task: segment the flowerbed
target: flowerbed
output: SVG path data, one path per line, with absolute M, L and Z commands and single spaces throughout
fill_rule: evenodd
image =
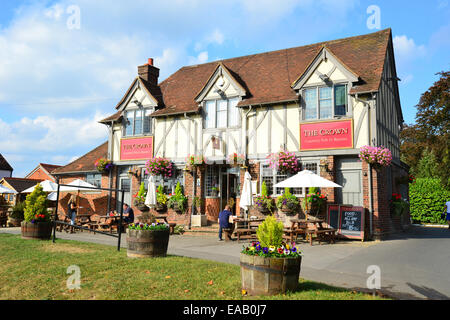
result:
M 263 247 L 260 242 L 253 242 L 247 247 L 244 246 L 241 252 L 250 255 L 265 257 L 280 258 L 287 258 L 292 257 L 292 258 L 296 257 L 301 256 L 301 252 L 295 247 L 295 242 L 290 245 L 286 243 L 283 243 L 279 246 L 271 245 L 267 247 Z
M 169 229 L 169 226 L 165 223 L 154 223 L 150 224 L 144 223 L 146 224 L 140 223 L 133 223 L 128 226 L 128 228 L 131 230 L 150 230 L 152 231 L 165 230 Z

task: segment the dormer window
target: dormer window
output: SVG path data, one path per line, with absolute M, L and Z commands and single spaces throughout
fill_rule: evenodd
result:
M 230 99 L 225 99 L 209 100 L 205 101 L 204 116 L 205 114 L 205 128 L 221 128 L 234 127 L 239 126 L 240 122 L 240 118 L 239 110 L 237 107 L 238 101 L 239 103 L 239 98 L 232 98 Z
M 347 91 L 347 84 L 337 84 L 337 85 L 308 88 L 303 90 L 304 120 L 329 119 L 338 116 L 346 116 L 348 108 Z
M 124 136 L 138 136 L 147 135 L 151 134 L 152 130 L 152 123 L 150 115 L 153 110 L 148 108 L 133 110 L 126 111 L 124 117 Z

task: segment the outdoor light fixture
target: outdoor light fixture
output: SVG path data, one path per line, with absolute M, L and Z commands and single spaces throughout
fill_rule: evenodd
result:
M 329 77 L 325 74 L 320 74 L 319 77 L 322 81 L 327 82 L 329 81 Z
M 137 178 L 141 177 L 140 176 L 140 171 L 139 169 L 133 170 L 131 169 L 127 172 L 129 177 L 132 178 L 134 175 Z

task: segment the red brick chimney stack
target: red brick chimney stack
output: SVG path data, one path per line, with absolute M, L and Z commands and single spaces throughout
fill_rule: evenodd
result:
M 143 79 L 149 83 L 151 85 L 157 86 L 158 84 L 159 70 L 160 69 L 153 66 L 153 58 L 148 58 L 148 63 L 144 65 L 138 66 L 138 75 Z

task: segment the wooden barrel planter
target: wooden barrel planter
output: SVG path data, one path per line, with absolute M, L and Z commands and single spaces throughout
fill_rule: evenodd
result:
M 53 223 L 51 222 L 39 222 L 33 223 L 25 221 L 24 220 L 21 224 L 21 230 L 22 238 L 25 239 L 38 239 L 47 240 L 51 238 Z
M 127 229 L 127 256 L 133 258 L 160 257 L 166 256 L 167 252 L 168 245 L 169 239 L 169 229 L 165 230 L 135 230 Z
M 8 220 L 8 225 L 11 227 L 20 227 L 21 225 L 21 221 L 22 223 L 23 219 L 18 219 L 9 217 Z
M 257 256 L 253 256 L 241 253 L 240 258 L 241 273 L 242 289 L 246 291 L 248 295 L 274 295 L 287 292 L 285 291 L 295 291 L 298 287 L 300 270 L 301 268 L 301 256 L 294 258 L 269 258 Z

